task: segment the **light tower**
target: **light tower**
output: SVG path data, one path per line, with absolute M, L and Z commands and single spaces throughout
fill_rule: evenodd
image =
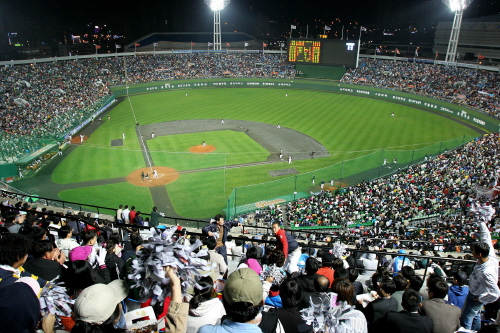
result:
M 214 40 L 213 44 L 214 50 L 221 50 L 221 38 L 220 15 L 220 11 L 226 7 L 230 2 L 230 0 L 205 0 L 205 3 L 213 10 L 214 14 Z
M 462 20 L 463 12 L 470 4 L 474 0 L 442 0 L 455 14 L 453 23 L 445 61 L 448 62 L 456 62 L 456 56 L 458 43 L 461 24 Z

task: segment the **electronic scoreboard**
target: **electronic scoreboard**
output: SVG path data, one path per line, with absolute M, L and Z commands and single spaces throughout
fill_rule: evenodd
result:
M 357 67 L 358 57 L 358 49 L 359 45 L 357 40 L 333 40 L 321 39 L 317 40 L 309 39 L 289 39 L 288 44 L 288 61 L 292 63 L 301 64 L 310 64 L 343 67 Z
M 321 56 L 320 58 L 321 46 L 321 41 L 305 40 L 290 40 L 288 47 L 288 60 L 291 62 L 307 63 L 320 64 Z

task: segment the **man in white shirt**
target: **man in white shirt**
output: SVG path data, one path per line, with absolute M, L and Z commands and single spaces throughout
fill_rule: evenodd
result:
M 72 228 L 68 225 L 66 225 L 61 227 L 58 231 L 58 235 L 59 239 L 56 240 L 56 246 L 65 254 L 67 262 L 68 260 L 69 262 L 69 252 L 73 249 L 80 246 L 80 245 L 76 240 L 72 238 L 72 233 L 73 235 Z
M 477 259 L 477 263 L 469 279 L 469 292 L 462 309 L 461 324 L 463 328 L 479 331 L 481 328 L 480 311 L 484 304 L 495 302 L 500 296 L 500 290 L 497 285 L 498 281 L 498 260 L 495 254 L 490 233 L 486 225 L 485 221 L 489 221 L 495 212 L 494 208 L 488 205 L 477 207 L 473 205 L 470 211 L 479 215 L 480 225 L 480 239 L 482 240 L 471 245 L 471 251 L 474 258 Z
M 225 243 L 228 256 L 230 253 L 230 260 L 233 260 L 232 253 L 233 255 L 232 251 L 233 247 L 237 246 L 236 245 L 233 239 L 232 240 L 232 235 L 228 235 L 227 239 Z M 239 260 L 239 258 L 235 258 L 238 260 Z
M 212 263 L 216 263 L 216 265 L 215 269 L 218 274 L 218 279 L 221 279 L 225 274 L 227 270 L 227 266 L 226 264 L 223 256 L 215 251 L 216 245 L 217 245 L 216 240 L 212 237 L 207 237 L 203 242 L 203 244 L 207 246 L 209 255 L 210 255 L 210 262 Z
M 123 222 L 127 224 L 129 224 L 130 220 L 129 219 L 130 210 L 128 209 L 128 205 L 125 205 L 124 210 L 123 208 L 122 214 Z

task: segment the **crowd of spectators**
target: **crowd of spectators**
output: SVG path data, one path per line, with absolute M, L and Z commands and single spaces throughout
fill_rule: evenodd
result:
M 65 61 L 41 63 L 34 65 L 25 65 L 2 67 L 0 74 L 0 129 L 2 133 L 2 151 L 4 159 L 16 157 L 23 153 L 41 148 L 40 140 L 45 139 L 56 140 L 89 117 L 103 98 L 111 94 L 106 86 L 97 83 L 100 76 L 99 66 L 87 60 L 83 61 Z
M 59 139 L 66 133 L 96 112 L 105 97 L 111 95 L 109 87 L 117 85 L 196 78 L 229 77 L 293 78 L 296 74 L 294 66 L 285 62 L 282 55 L 268 54 L 188 54 L 146 55 L 126 57 L 111 57 L 48 62 L 29 65 L 16 65 L 3 67 L 0 73 L 0 124 L 3 160 L 12 159 L 41 148 L 41 139 Z M 465 68 L 417 63 L 363 59 L 360 67 L 347 71 L 341 81 L 347 83 L 366 84 L 422 94 L 477 108 L 497 117 L 499 105 L 498 98 L 498 73 Z
M 394 89 L 423 95 L 479 109 L 497 118 L 500 116 L 500 75 L 495 72 L 468 68 L 420 63 L 371 59 L 363 58 L 358 68 L 348 70 L 340 81 L 346 83 L 371 85 L 379 87 Z
M 123 315 L 134 305 L 152 306 L 158 320 L 162 318 L 168 332 L 282 332 L 287 333 L 310 332 L 380 332 L 390 327 L 390 332 L 454 332 L 461 327 L 472 328 L 486 332 L 496 327 L 481 328 L 480 322 L 473 322 L 474 310 L 464 317 L 461 310 L 477 303 L 488 307 L 489 319 L 497 319 L 500 291 L 496 285 L 479 277 L 486 272 L 480 267 L 498 268 L 489 231 L 484 220 L 473 221 L 480 226 L 480 238 L 472 246 L 474 258 L 479 261 L 458 262 L 453 272 L 448 272 L 438 260 L 429 267 L 430 277 L 422 279 L 423 267 L 403 250 L 396 255 L 375 248 L 358 253 L 337 242 L 314 246 L 299 243 L 297 249 L 292 246 L 297 243 L 289 232 L 273 225 L 276 242 L 266 237 L 263 245 L 256 240 L 232 244 L 232 236 L 220 245 L 225 228 L 231 229 L 219 215 L 213 224 L 219 232 L 187 235 L 175 226 L 169 234 L 164 226 L 151 230 L 151 238 L 144 238 L 134 230 L 125 242 L 109 229 L 93 229 L 94 218 L 68 212 L 64 215 L 46 211 L 32 210 L 28 204 L 17 203 L 11 206 L 3 202 L 1 212 L 10 223 L 0 229 L 0 296 L 9 297 L 14 294 L 23 301 L 2 302 L 0 316 L 0 331 L 39 332 L 51 333 L 56 330 L 76 332 L 124 332 L 131 323 Z M 183 265 L 165 259 L 163 277 L 153 289 L 164 288 L 167 292 L 167 298 L 144 298 L 150 283 L 137 283 L 136 275 L 142 273 L 138 257 L 144 258 L 145 249 L 159 250 L 160 237 L 176 248 L 188 250 L 190 254 L 181 256 Z M 50 281 L 60 283 L 66 296 L 57 295 L 58 311 L 47 313 L 43 288 Z M 196 270 L 188 265 L 191 260 L 207 263 Z M 159 257 L 148 264 L 146 277 L 152 273 Z M 80 233 L 73 233 L 72 220 L 83 225 Z M 219 253 L 227 251 L 229 255 L 236 253 L 229 262 Z M 154 332 L 156 328 L 148 327 L 139 332 Z M 478 298 L 472 303 L 466 298 L 472 294 Z M 303 254 L 293 260 L 295 251 Z M 132 231 L 134 225 L 125 223 Z M 189 273 L 195 280 L 187 279 Z
M 379 238 L 384 241 L 376 245 L 383 246 L 419 246 L 418 243 L 400 243 L 401 240 L 426 241 L 452 244 L 461 243 L 469 239 L 473 231 L 473 227 L 464 227 L 464 214 L 470 206 L 470 199 L 482 194 L 489 200 L 498 193 L 494 190 L 498 180 L 499 161 L 496 157 L 500 152 L 500 137 L 497 133 L 484 136 L 456 149 L 442 154 L 421 164 L 410 166 L 390 176 L 360 183 L 335 191 L 322 191 L 309 197 L 288 203 L 285 207 L 270 209 L 266 211 L 258 211 L 254 214 L 256 219 L 263 219 L 269 223 L 273 221 L 284 221 L 294 227 L 342 227 L 327 231 L 338 236 L 359 236 Z M 369 228 L 360 228 L 361 224 L 374 226 Z M 498 209 L 498 201 L 494 201 L 493 205 Z
M 231 77 L 293 78 L 295 74 L 294 66 L 286 63 L 281 55 L 267 54 L 174 54 L 170 55 L 150 55 L 127 57 L 111 57 L 48 62 L 29 65 L 17 65 L 2 67 L 0 73 L 0 142 L 2 146 L 2 158 L 9 161 L 26 153 L 41 149 L 41 139 L 59 140 L 72 129 L 93 115 L 102 104 L 105 97 L 112 95 L 109 86 L 149 82 L 196 78 Z
M 222 77 L 235 78 L 250 78 L 254 77 L 265 78 L 292 78 L 296 75 L 294 65 L 288 64 L 281 55 L 267 54 L 213 54 L 195 53 L 193 54 L 179 54 L 155 56 L 151 55 L 136 57 L 127 57 L 125 65 L 127 69 L 127 78 L 131 84 L 155 81 L 166 81 L 184 79 Z M 112 84 L 123 84 L 123 68 L 121 72 L 115 68 L 114 70 L 115 76 Z M 123 62 L 119 64 L 123 67 Z

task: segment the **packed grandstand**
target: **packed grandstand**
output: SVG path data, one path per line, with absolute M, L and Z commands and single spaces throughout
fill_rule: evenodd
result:
M 217 54 L 189 54 L 141 55 L 126 57 L 104 57 L 9 66 L 3 67 L 0 74 L 1 108 L 0 128 L 3 160 L 11 160 L 21 156 L 27 151 L 40 149 L 44 139 L 60 139 L 63 135 L 93 114 L 104 98 L 111 95 L 110 86 L 159 81 L 164 81 L 193 78 L 230 77 L 291 78 L 296 76 L 294 65 L 288 64 L 280 54 Z M 359 67 L 348 71 L 340 81 L 347 83 L 363 84 L 417 93 L 479 109 L 494 117 L 499 117 L 499 73 L 467 68 L 398 61 L 378 60 L 363 58 Z
M 25 65 L 1 67 L 1 110 L 0 124 L 3 160 L 10 161 L 25 154 L 26 150 L 35 151 L 40 148 L 44 139 L 60 140 L 67 132 L 92 115 L 105 97 L 111 95 L 110 86 L 149 82 L 196 78 L 221 77 L 234 77 L 293 78 L 295 74 L 293 66 L 285 63 L 280 55 L 238 54 L 224 54 L 215 56 L 211 54 L 175 54 L 169 55 L 93 58 L 70 61 L 58 61 Z

